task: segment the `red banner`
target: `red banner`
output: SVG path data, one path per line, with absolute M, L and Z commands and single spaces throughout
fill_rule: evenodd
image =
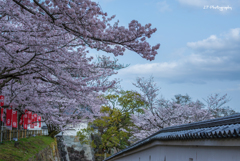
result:
M 27 129 L 28 119 L 28 115 L 26 114 L 24 114 L 24 129 Z
M 11 126 L 12 114 L 12 109 L 6 109 L 6 114 L 7 112 L 6 117 L 6 126 Z
M 1 108 L 1 121 L 3 121 L 3 118 L 4 110 L 5 109 Z
M 0 95 L 0 106 L 4 106 L 4 96 L 2 95 Z
M 28 119 L 31 119 L 32 117 L 32 112 L 28 111 Z
M 37 114 L 33 114 L 34 118 L 34 123 L 35 121 L 34 126 L 37 126 Z
M 24 129 L 27 129 L 27 124 L 24 124 Z
M 34 124 L 32 124 L 34 123 L 30 124 L 30 128 L 34 128 Z
M 22 125 L 23 123 L 23 116 L 25 115 L 22 115 L 20 119 L 19 125 Z
M 32 123 L 32 119 L 28 119 L 28 123 L 26 124 L 31 124 Z
M 28 111 L 28 124 L 31 124 L 32 122 L 32 112 Z
M 38 121 L 41 121 L 41 116 L 38 116 Z
M 40 123 L 41 119 L 41 116 L 38 116 L 39 126 L 40 128 L 41 126 L 41 121 Z
M 12 111 L 12 127 L 17 128 L 17 111 Z

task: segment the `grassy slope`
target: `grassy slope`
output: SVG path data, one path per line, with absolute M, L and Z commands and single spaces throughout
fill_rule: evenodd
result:
M 32 157 L 37 153 L 45 148 L 53 142 L 55 141 L 51 137 L 45 136 L 35 136 L 37 137 L 23 138 L 18 140 L 19 144 L 18 148 L 15 148 L 14 146 L 14 142 L 16 141 L 5 141 L 4 144 L 0 144 L 0 161 L 25 161 Z

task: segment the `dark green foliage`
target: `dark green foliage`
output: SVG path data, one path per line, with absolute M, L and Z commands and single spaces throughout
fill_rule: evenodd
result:
M 120 94 L 109 94 L 103 97 L 109 101 L 107 102 L 112 104 L 107 104 L 101 107 L 101 113 L 106 114 L 100 118 L 95 119 L 93 122 L 89 123 L 89 127 L 78 132 L 79 139 L 82 144 L 86 144 L 87 143 L 92 145 L 95 149 L 98 154 L 103 154 L 103 149 L 106 149 L 107 152 L 110 153 L 110 149 L 115 148 L 113 149 L 120 150 L 125 148 L 131 144 L 129 140 L 130 137 L 133 136 L 133 130 L 137 129 L 131 119 L 131 115 L 138 113 L 143 113 L 143 109 L 141 108 L 145 106 L 145 102 L 139 93 L 131 91 L 120 91 Z M 90 134 L 92 138 L 92 141 L 89 141 L 88 137 Z M 98 129 L 94 130 L 93 126 Z

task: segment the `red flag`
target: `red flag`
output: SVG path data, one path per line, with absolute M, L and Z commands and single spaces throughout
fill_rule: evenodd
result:
M 4 110 L 5 109 L 1 108 L 1 121 L 3 121 L 3 118 Z
M 24 114 L 24 129 L 27 129 L 28 119 L 28 115 L 26 114 Z
M 28 119 L 28 123 L 26 124 L 31 124 L 32 120 L 33 119 Z
M 4 106 L 4 96 L 2 95 L 0 95 L 0 106 Z
M 34 128 L 34 122 L 33 124 L 34 120 L 34 116 L 32 115 L 31 121 L 30 128 Z
M 41 116 L 38 116 L 38 121 L 41 121 Z
M 41 121 L 40 123 L 41 119 L 41 116 L 38 116 L 39 126 L 40 128 L 41 126 Z
M 7 113 L 6 120 L 6 126 L 11 126 L 12 114 L 12 109 L 7 109 L 6 112 Z
M 32 112 L 30 111 L 28 111 L 28 118 L 31 119 L 32 117 Z
M 27 113 L 27 111 L 29 110 L 25 109 L 25 113 Z
M 31 124 L 32 122 L 32 112 L 28 111 L 28 124 Z
M 24 129 L 27 129 L 27 124 L 24 124 Z
M 37 114 L 33 114 L 34 116 L 34 123 L 35 121 L 34 126 L 37 126 Z
M 12 111 L 12 127 L 17 128 L 17 111 Z
M 19 125 L 22 125 L 23 123 L 23 116 L 25 115 L 22 115 L 20 119 Z

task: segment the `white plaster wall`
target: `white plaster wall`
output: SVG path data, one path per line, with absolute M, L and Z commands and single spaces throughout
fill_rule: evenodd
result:
M 150 148 L 140 152 L 132 154 L 133 155 L 126 156 L 122 158 L 114 160 L 116 161 L 149 161 L 149 156 L 151 156 L 151 161 L 159 161 L 160 157 L 160 151 L 161 147 L 157 146 Z M 124 156 L 123 154 L 122 156 Z M 140 160 L 139 159 L 140 157 Z
M 117 161 L 240 161 L 240 147 L 203 147 L 205 146 L 197 147 L 189 146 L 185 147 L 181 146 L 156 146 L 133 154 L 119 159 L 114 160 Z M 151 154 L 151 160 L 148 159 Z M 189 159 L 192 158 L 193 160 Z
M 67 126 L 69 129 L 70 130 L 65 130 L 63 134 L 63 135 L 72 136 L 76 136 L 78 131 L 80 131 L 82 129 L 87 128 L 87 123 L 80 123 L 78 124 L 77 124 L 74 126 L 70 124 L 71 125 L 67 125 Z

